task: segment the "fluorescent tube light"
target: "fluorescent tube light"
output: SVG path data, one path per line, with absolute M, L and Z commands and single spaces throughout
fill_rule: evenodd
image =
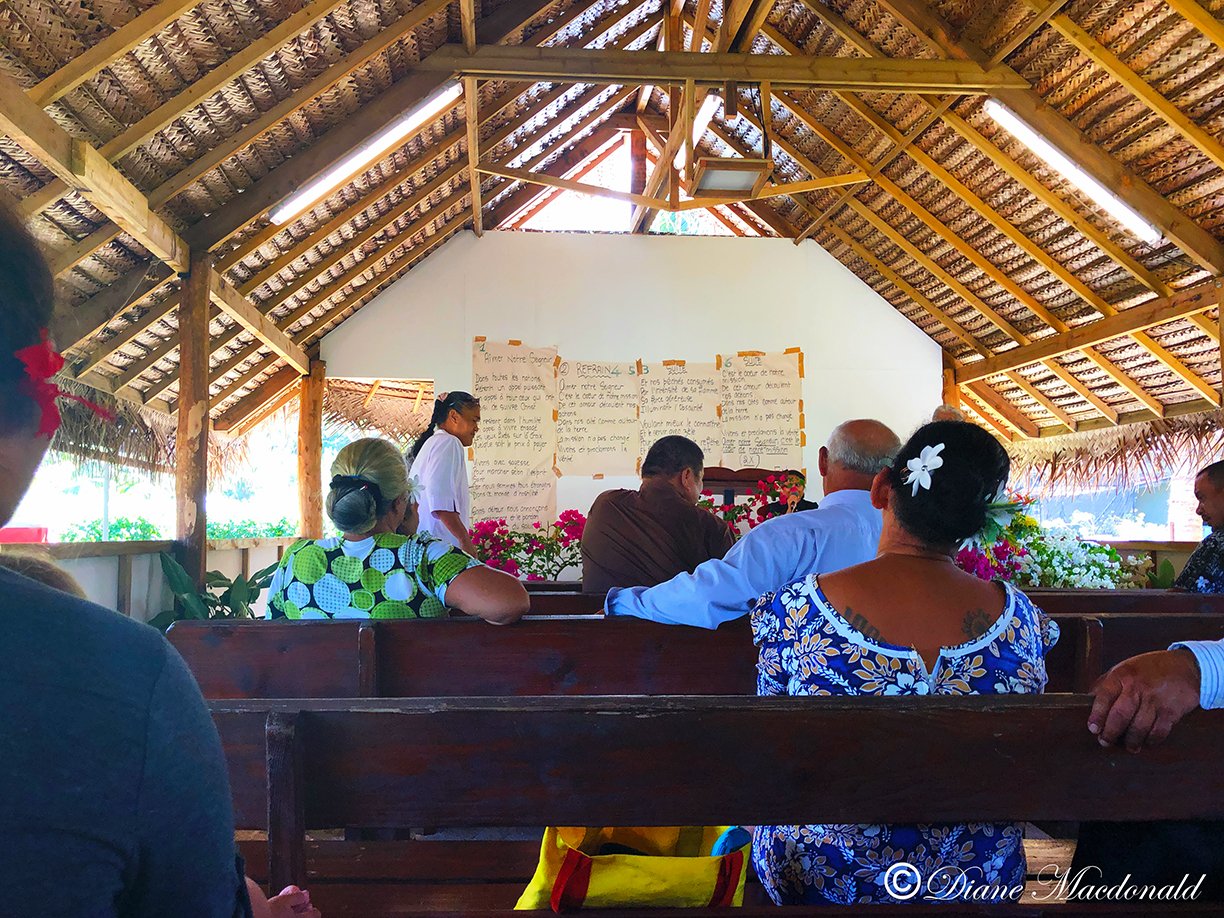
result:
M 1053 145 L 1002 103 L 992 98 L 984 102 L 984 111 L 1011 134 L 1027 146 L 1039 158 L 1099 205 L 1133 235 L 1152 246 L 1158 244 L 1163 238 L 1160 231 Z
M 706 132 L 712 119 L 722 104 L 721 98 L 717 93 L 711 92 L 705 98 L 694 117 L 692 139 L 692 144 L 695 150 L 700 140 Z M 685 147 L 680 147 L 672 164 L 678 169 L 684 169 Z
M 274 207 L 268 214 L 272 224 L 284 225 L 343 184 L 349 178 L 363 170 L 385 153 L 399 144 L 409 135 L 454 105 L 462 95 L 462 84 L 451 80 L 417 106 L 403 114 L 356 147 L 346 155 Z

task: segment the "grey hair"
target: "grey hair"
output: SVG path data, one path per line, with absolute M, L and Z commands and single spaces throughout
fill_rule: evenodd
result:
M 834 429 L 830 435 L 826 445 L 829 461 L 853 472 L 874 475 L 884 469 L 892 466 L 895 457 L 901 446 L 899 438 L 881 422 L 865 420 L 846 421 Z

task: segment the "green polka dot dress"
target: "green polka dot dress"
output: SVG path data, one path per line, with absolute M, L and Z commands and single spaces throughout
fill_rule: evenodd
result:
M 336 618 L 403 619 L 444 617 L 448 611 L 444 601 L 447 587 L 460 573 L 481 564 L 477 559 L 423 532 L 410 537 L 386 532 L 360 541 L 348 541 L 338 537 L 319 540 L 297 540 L 286 552 L 269 585 L 269 618 L 310 619 Z

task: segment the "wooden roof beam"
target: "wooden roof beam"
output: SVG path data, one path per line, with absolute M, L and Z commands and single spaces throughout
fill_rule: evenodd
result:
M 177 280 L 177 275 L 158 261 L 139 264 L 118 278 L 102 290 L 76 306 L 58 303 L 52 319 L 51 330 L 52 336 L 63 352 L 79 350 L 91 343 L 120 312 L 155 292 L 163 286 Z
M 210 215 L 190 228 L 184 235 L 190 244 L 198 248 L 215 249 L 235 233 L 266 214 L 268 209 L 404 112 L 421 103 L 446 82 L 446 77 L 437 73 L 417 72 L 397 82 L 376 97 L 367 101 L 357 113 L 329 131 L 315 143 L 272 171 Z M 509 0 L 478 23 L 478 32 L 485 41 L 504 41 L 550 7 L 553 0 Z
M 1224 244 L 1200 227 L 1157 192 L 1135 172 L 1086 139 L 1078 129 L 1054 110 L 1032 88 L 1006 88 L 997 89 L 993 95 L 1106 187 L 1110 189 L 1204 268 L 1214 274 L 1224 273 Z M 951 59 L 983 63 L 990 57 L 971 41 L 954 35 L 938 14 L 922 0 L 880 0 L 881 5 L 919 37 Z
M 133 152 L 157 134 L 251 68 L 343 4 L 344 0 L 318 0 L 308 4 L 187 86 L 181 91 L 99 148 L 97 152 L 109 162 L 115 162 Z M 38 192 L 44 201 L 49 194 L 56 198 L 71 189 L 70 182 L 63 187 L 46 186 Z
M 810 87 L 864 89 L 872 91 L 990 93 L 1029 85 L 1009 68 L 986 69 L 965 61 L 794 57 L 763 54 L 593 50 L 562 47 L 532 48 L 521 46 L 481 45 L 473 55 L 466 54 L 461 45 L 444 45 L 417 65 L 418 72 L 439 72 L 489 79 L 583 82 L 609 84 L 682 83 L 690 79 L 704 86 L 719 86 L 727 82 L 768 82 L 779 88 L 806 88 Z
M 941 116 L 942 121 L 1006 175 L 1026 190 L 1090 241 L 1103 253 L 1158 295 L 1165 296 L 1172 292 L 1157 276 L 1114 242 L 1112 238 L 1089 219 L 1081 215 L 1065 200 L 1012 160 L 971 125 L 952 111 L 945 111 Z M 836 13 L 816 0 L 802 0 L 805 6 L 846 42 L 868 57 L 884 57 L 884 54 Z M 937 103 L 921 95 L 919 101 L 933 111 Z
M 247 148 L 270 130 L 313 100 L 334 87 L 447 7 L 449 0 L 424 0 L 393 23 L 379 31 L 356 49 L 343 56 L 318 76 L 245 126 L 235 134 L 204 153 L 189 165 L 157 186 L 149 195 L 152 206 L 159 207 L 209 172 Z
M 1196 0 L 1166 0 L 1169 6 L 1188 20 L 1191 24 L 1220 48 L 1224 51 L 1224 23 L 1217 19 L 1213 13 L 1206 9 Z
M 557 177 L 565 177 L 584 164 L 617 137 L 617 131 L 604 127 L 595 131 L 568 149 L 542 172 Z M 490 216 L 490 225 L 495 229 L 521 220 L 520 214 L 530 209 L 550 193 L 547 189 L 523 183 L 519 188 L 500 203 Z
M 47 107 L 70 92 L 179 18 L 196 6 L 199 0 L 162 0 L 146 10 L 96 43 L 28 90 L 31 100 L 41 107 Z
M 214 422 L 213 429 L 240 437 L 280 407 L 287 403 L 286 396 L 292 397 L 302 377 L 291 367 L 286 366 L 271 377 L 260 387 L 222 413 Z
M 465 77 L 463 81 L 466 117 L 467 170 L 473 219 L 473 231 L 477 237 L 483 236 L 483 226 L 481 192 L 481 184 L 482 180 L 480 170 L 478 84 L 475 78 Z M 474 0 L 461 0 L 461 9 L 465 4 L 471 4 Z M 474 23 L 472 33 L 474 43 Z
M 982 401 L 977 398 L 976 394 L 964 388 L 960 388 L 961 408 L 967 408 L 999 437 L 1007 442 L 1013 442 L 1015 438 L 1013 428 L 1006 424 L 984 406 Z
M 1224 147 L 1207 132 L 1124 63 L 1120 58 L 1067 15 L 1063 14 L 1052 17 L 1050 24 L 1059 34 L 1118 82 L 1179 133 L 1219 168 L 1224 168 Z M 1039 10 L 1042 6 L 1041 0 L 1025 0 L 1030 9 Z
M 1004 397 L 989 386 L 982 382 L 975 382 L 962 387 L 962 391 L 966 389 L 971 392 L 975 398 L 991 409 L 1015 432 L 1025 438 L 1034 438 L 1040 435 L 1037 426 Z
M 1156 298 L 1111 316 L 1000 354 L 987 360 L 966 364 L 957 370 L 957 383 L 965 383 L 1003 373 L 1049 358 L 1057 357 L 1139 331 L 1167 323 L 1183 317 L 1208 310 L 1219 304 L 1222 280 L 1211 279 L 1180 291 L 1167 298 Z
M 983 301 L 957 281 L 932 259 L 919 250 L 868 207 L 852 197 L 847 203 L 851 210 L 928 272 L 932 274 L 1012 338 L 1022 344 L 1028 343 L 1028 339 L 988 307 Z M 774 141 L 788 156 L 812 175 L 823 174 L 803 153 L 781 136 L 775 136 Z M 1108 419 L 1117 417 L 1117 412 L 1078 383 L 1069 383 L 1084 397 L 1088 404 Z M 749 113 L 744 113 L 744 117 L 759 128 L 759 122 Z M 810 209 L 806 202 L 796 199 L 806 209 Z M 924 298 L 914 301 L 921 305 L 928 301 Z M 938 320 L 940 315 L 932 313 Z

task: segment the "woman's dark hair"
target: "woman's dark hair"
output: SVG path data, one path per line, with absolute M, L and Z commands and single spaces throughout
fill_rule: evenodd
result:
M 0 206 L 0 435 L 11 435 L 36 426 L 39 418 L 39 406 L 26 392 L 24 382 L 28 377 L 23 364 L 14 356 L 16 351 L 39 342 L 43 331 L 50 323 L 54 302 L 52 275 L 37 244 L 17 216 L 6 207 Z
M 409 459 L 414 460 L 427 440 L 433 435 L 439 425 L 445 421 L 451 410 L 461 412 L 467 408 L 479 406 L 479 400 L 469 393 L 461 391 L 452 391 L 434 401 L 433 412 L 429 426 L 415 441 L 409 453 Z
M 1010 458 L 998 440 L 975 424 L 957 421 L 935 421 L 920 427 L 901 448 L 889 473 L 894 493 L 893 508 L 898 521 L 907 532 L 924 542 L 941 545 L 958 542 L 979 532 L 986 522 L 987 507 L 1007 480 L 1010 472 Z M 938 453 L 944 464 L 930 472 L 931 489 L 919 487 L 915 495 L 908 473 L 907 461 L 920 457 L 924 447 L 934 447 L 941 444 L 945 447 Z

